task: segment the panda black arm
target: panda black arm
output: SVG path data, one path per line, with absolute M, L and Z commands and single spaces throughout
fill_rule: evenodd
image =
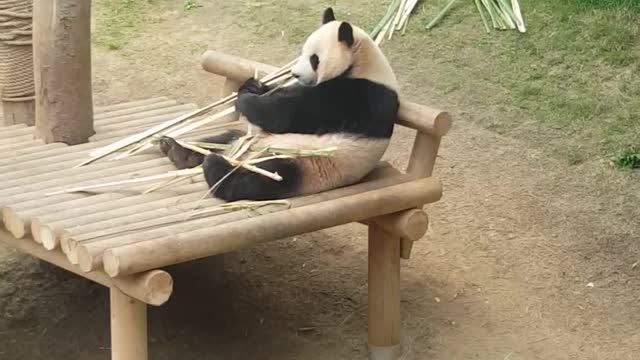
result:
M 250 122 L 271 133 L 297 133 L 306 134 L 349 133 L 378 138 L 382 137 L 387 138 L 391 136 L 398 108 L 398 97 L 395 91 L 384 86 L 364 79 L 336 78 L 314 87 L 295 86 L 277 91 L 269 95 L 261 96 L 245 93 L 240 95 L 236 104 L 236 109 L 247 117 Z
M 265 131 L 272 133 L 283 133 L 288 132 L 293 119 L 301 102 L 313 88 L 305 88 L 301 86 L 293 86 L 278 90 L 270 94 L 262 96 L 251 92 L 240 92 L 235 104 L 236 110 L 245 116 L 249 122 L 258 126 Z

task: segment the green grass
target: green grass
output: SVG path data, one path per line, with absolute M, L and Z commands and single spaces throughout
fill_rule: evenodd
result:
M 484 34 L 481 20 L 474 6 L 462 1 L 455 6 L 437 28 L 424 33 L 416 24 L 406 37 L 385 45 L 389 50 L 403 52 L 395 58 L 407 64 L 405 78 L 423 78 L 440 93 L 455 96 L 459 109 L 468 112 L 475 110 L 475 120 L 495 131 L 525 140 L 567 160 L 568 165 L 606 157 L 638 144 L 640 135 L 640 14 L 620 0 L 618 6 L 587 6 L 589 2 L 573 0 L 520 0 L 528 31 L 525 35 L 513 31 Z M 440 0 L 426 5 L 413 18 L 414 23 L 426 24 L 448 1 Z M 424 63 L 437 64 L 427 73 L 419 69 Z M 451 84 L 463 84 L 451 92 Z
M 640 1 L 636 0 L 561 0 L 562 3 L 573 6 L 579 9 L 585 10 L 586 9 L 600 8 L 601 9 L 626 9 L 634 11 L 640 12 Z
M 97 0 L 93 2 L 93 13 L 92 15 L 95 20 L 95 28 L 92 34 L 93 44 L 113 50 L 119 50 L 126 46 L 130 40 L 139 34 L 140 30 L 144 28 L 144 25 L 157 21 L 155 17 L 151 16 L 168 0 Z
M 640 169 L 640 150 L 627 149 L 629 150 L 624 150 L 617 154 L 613 159 L 614 164 L 619 168 L 628 169 Z

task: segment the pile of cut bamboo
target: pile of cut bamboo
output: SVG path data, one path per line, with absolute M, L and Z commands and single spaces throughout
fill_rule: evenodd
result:
M 375 39 L 376 44 L 380 45 L 386 35 L 390 40 L 392 38 L 394 31 L 399 31 L 401 30 L 404 35 L 411 14 L 417 4 L 418 0 L 393 0 L 384 16 L 371 33 L 371 37 Z
M 489 14 L 493 28 L 503 30 L 512 29 L 516 29 L 521 32 L 526 32 L 526 29 L 519 5 L 518 0 L 473 0 L 480 15 L 486 31 L 489 33 L 491 30 L 484 12 Z M 438 23 L 451 8 L 457 0 L 451 0 L 438 14 L 436 17 L 427 24 L 426 29 L 431 29 Z

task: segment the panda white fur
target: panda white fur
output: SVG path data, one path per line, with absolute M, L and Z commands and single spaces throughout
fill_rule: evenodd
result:
M 364 177 L 377 165 L 387 148 L 392 134 L 399 104 L 396 78 L 385 56 L 365 31 L 346 22 L 336 21 L 332 9 L 328 8 L 323 12 L 323 25 L 309 36 L 303 47 L 301 56 L 292 69 L 292 75 L 298 79 L 298 84 L 277 90 L 265 96 L 259 96 L 271 90 L 254 79 L 247 80 L 239 90 L 236 108 L 250 123 L 262 130 L 255 147 L 275 146 L 302 149 L 314 149 L 337 147 L 336 153 L 329 157 L 307 157 L 268 160 L 258 165 L 265 170 L 278 173 L 284 180 L 277 181 L 241 168 L 232 173 L 213 191 L 213 195 L 226 201 L 276 199 L 320 192 L 355 183 Z M 181 147 L 172 139 L 164 137 L 160 143 L 162 149 L 178 168 L 194 167 L 202 163 L 206 180 L 210 187 L 215 184 L 233 168 L 223 157 L 215 153 L 204 156 Z M 229 143 L 244 135 L 237 130 L 202 140 L 207 142 Z

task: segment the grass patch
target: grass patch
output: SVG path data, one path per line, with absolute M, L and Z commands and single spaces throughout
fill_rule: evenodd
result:
M 158 9 L 168 1 L 166 0 L 95 0 L 93 3 L 93 12 L 92 16 L 95 22 L 95 27 L 92 36 L 93 43 L 99 46 L 113 50 L 119 50 L 126 46 L 131 39 L 135 37 L 146 24 L 157 22 L 158 18 L 152 15 L 158 12 Z
M 453 97 L 459 110 L 476 113 L 475 120 L 497 132 L 525 140 L 575 164 L 609 156 L 635 145 L 640 137 L 640 33 L 640 13 L 629 10 L 622 0 L 618 6 L 598 6 L 586 7 L 569 0 L 520 0 L 528 31 L 525 35 L 514 32 L 484 33 L 482 23 L 474 6 L 462 2 L 455 6 L 439 27 L 427 32 L 421 29 L 448 0 L 439 0 L 424 4 L 412 19 L 407 36 L 384 45 L 386 52 L 405 73 L 400 76 L 420 84 L 416 79 L 421 79 L 435 89 L 436 94 L 447 94 L 445 102 L 451 102 Z M 463 84 L 451 92 L 451 83 Z
M 637 0 L 562 0 L 558 2 L 568 5 L 572 6 L 578 9 L 584 10 L 593 9 L 625 9 L 633 11 L 640 12 L 640 2 Z
M 640 169 L 640 150 L 636 149 L 629 149 L 619 152 L 613 159 L 613 161 L 616 166 L 623 169 Z

